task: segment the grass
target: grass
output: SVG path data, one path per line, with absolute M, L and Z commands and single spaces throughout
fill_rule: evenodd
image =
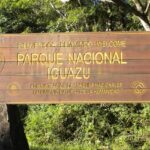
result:
M 51 144 L 47 146 L 35 146 L 31 145 L 30 148 L 30 150 L 100 150 L 102 149 L 97 149 L 95 145 L 88 144 L 84 143 L 86 144 L 72 143 L 73 144 L 69 143 L 70 144 L 66 143 L 61 143 L 63 144 Z

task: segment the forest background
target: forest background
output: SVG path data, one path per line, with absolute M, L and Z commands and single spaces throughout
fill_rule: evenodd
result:
M 68 105 L 63 104 L 53 105 L 19 105 L 20 114 L 24 125 L 26 135 L 31 149 L 36 150 L 94 150 L 102 149 L 117 150 L 149 150 L 150 146 L 150 104 L 73 104 Z M 21 0 L 0 0 L 0 33 L 22 33 L 72 32 L 90 32 L 113 31 L 150 31 L 150 18 L 149 14 L 150 0 L 79 0 Z

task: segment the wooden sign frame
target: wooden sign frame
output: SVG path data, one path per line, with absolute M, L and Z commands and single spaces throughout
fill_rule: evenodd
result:
M 150 102 L 150 32 L 99 32 L 93 33 L 63 33 L 17 34 L 1 34 L 0 37 L 0 103 L 16 104 L 55 103 L 137 103 Z

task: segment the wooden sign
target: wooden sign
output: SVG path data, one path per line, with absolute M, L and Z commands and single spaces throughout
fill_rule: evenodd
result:
M 107 32 L 103 33 L 99 32 L 97 33 L 64 33 L 42 34 L 14 34 L 10 35 L 4 34 L 0 35 L 0 103 L 86 103 L 97 103 L 108 102 L 112 103 L 120 102 L 118 103 L 131 102 L 150 102 L 150 32 Z

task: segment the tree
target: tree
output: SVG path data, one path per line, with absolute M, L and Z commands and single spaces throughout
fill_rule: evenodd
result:
M 143 30 L 142 26 L 137 18 L 133 17 L 133 14 L 127 9 L 121 9 L 124 8 L 113 4 L 115 3 L 102 2 L 98 0 L 71 0 L 63 4 L 60 0 L 45 0 L 47 1 L 39 0 L 38 2 L 34 0 L 29 1 L 27 0 L 16 0 L 12 1 L 8 0 L 2 0 L 2 3 L 0 3 L 0 32 L 5 33 L 11 33 L 34 32 L 66 32 L 74 31 L 78 32 L 103 31 L 120 31 L 123 29 L 124 31 Z
M 129 12 L 133 14 L 138 17 L 141 23 L 146 31 L 150 31 L 150 0 L 99 0 L 99 2 L 104 2 L 108 3 L 107 2 L 115 4 L 118 6 L 123 8 L 124 10 Z M 63 2 L 67 2 L 70 0 L 60 0 Z M 97 2 L 97 0 L 92 0 L 95 2 Z M 79 3 L 81 3 L 80 0 L 79 1 Z
M 50 5 L 53 9 L 58 15 L 58 19 L 56 19 L 56 23 L 52 21 L 49 31 L 52 31 L 54 25 L 55 27 L 54 31 L 69 31 L 80 31 L 84 32 L 89 31 L 87 32 L 94 31 L 120 31 L 123 29 L 124 31 L 143 30 L 142 26 L 137 18 L 133 17 L 133 15 L 130 11 L 123 9 L 120 5 L 119 7 L 113 3 L 104 2 L 97 0 L 85 0 L 79 1 L 72 0 L 65 2 L 62 5 L 61 2 L 58 6 L 58 2 L 54 1 L 50 1 Z
M 146 31 L 150 31 L 150 0 L 131 0 L 133 1 L 125 0 L 102 0 L 100 1 L 108 2 L 112 2 L 119 6 L 120 6 L 124 9 L 127 10 L 132 13 L 140 19 L 141 23 Z

